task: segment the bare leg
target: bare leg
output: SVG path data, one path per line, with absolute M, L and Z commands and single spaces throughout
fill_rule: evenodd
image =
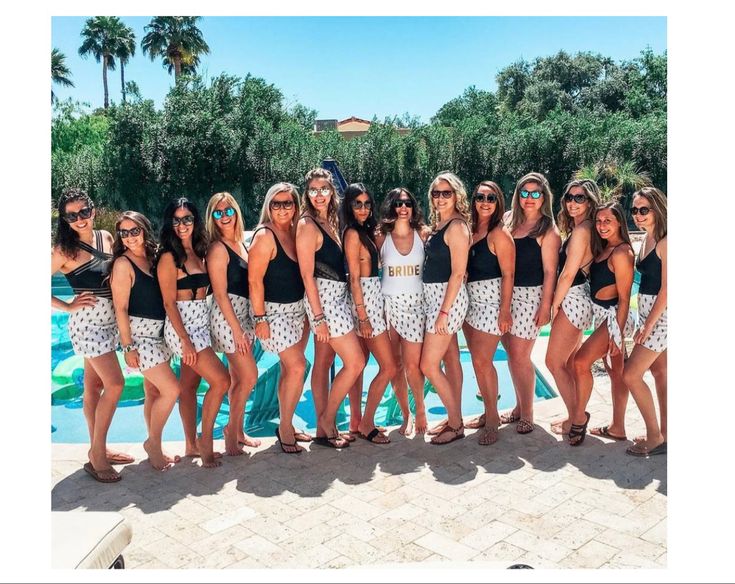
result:
M 515 388 L 518 401 L 517 410 L 521 420 L 533 424 L 533 407 L 535 391 L 535 370 L 531 358 L 531 352 L 535 343 L 535 339 L 525 339 L 511 335 L 506 346 L 510 373 Z
M 402 354 L 402 340 L 395 328 L 391 327 L 389 335 L 394 360 L 397 365 L 397 370 L 391 381 L 391 385 L 395 396 L 401 410 L 403 422 L 399 429 L 399 434 L 408 435 L 412 432 L 412 420 L 409 405 L 408 395 L 407 372 L 404 358 Z
M 280 413 L 279 434 L 282 448 L 289 452 L 298 452 L 304 449 L 296 444 L 293 418 L 295 410 L 303 392 L 304 378 L 306 367 L 306 362 L 302 344 L 297 344 L 286 349 L 279 354 L 281 365 L 281 382 L 279 386 L 279 407 Z
M 231 380 L 229 391 L 230 415 L 228 423 L 223 430 L 227 455 L 234 456 L 244 454 L 239 442 L 251 447 L 259 447 L 262 442 L 245 435 L 243 429 L 246 403 L 257 381 L 258 370 L 251 351 L 244 354 L 235 353 L 227 355 Z
M 179 413 L 181 418 L 185 440 L 185 456 L 199 456 L 200 452 L 197 435 L 197 390 L 201 381 L 201 376 L 196 373 L 192 368 L 182 363 L 180 369 L 180 377 L 179 384 L 180 388 L 179 403 Z
M 150 436 L 151 430 L 150 425 L 151 409 L 154 401 L 158 398 L 159 394 L 158 390 L 154 383 L 143 373 L 144 379 L 143 385 L 145 398 L 144 401 L 143 413 L 148 435 Z
M 326 409 L 329 396 L 329 372 L 335 357 L 335 352 L 329 343 L 321 343 L 314 338 L 314 364 L 311 371 L 311 388 L 313 401 L 317 420 L 321 417 Z
M 660 355 L 640 345 L 635 345 L 631 354 L 624 366 L 623 381 L 630 390 L 644 420 L 646 427 L 646 439 L 639 443 L 647 449 L 652 449 L 665 441 L 659 427 L 653 397 L 650 389 L 643 379 L 644 374 Z
M 557 314 L 553 322 L 549 339 L 546 357 L 546 365 L 553 376 L 558 390 L 567 409 L 567 418 L 552 425 L 561 433 L 568 433 L 571 423 L 569 419 L 575 410 L 576 390 L 574 383 L 573 358 L 581 344 L 582 332 L 571 324 L 562 309 Z
M 386 331 L 372 339 L 366 339 L 365 343 L 377 360 L 379 367 L 378 373 L 372 381 L 369 387 L 365 412 L 358 429 L 363 435 L 367 435 L 375 428 L 374 415 L 387 387 L 389 380 L 395 376 L 398 369 L 393 357 L 392 348 Z M 372 440 L 377 443 L 386 443 L 390 441 L 384 434 L 380 433 Z
M 424 434 L 427 430 L 427 423 L 426 410 L 424 400 L 424 387 L 425 379 L 420 366 L 423 347 L 423 343 L 416 343 L 400 339 L 402 359 L 404 364 L 405 374 L 411 389 L 414 400 L 415 408 L 415 430 L 417 434 Z
M 493 361 L 494 356 L 500 337 L 474 329 L 468 325 L 465 335 L 468 341 L 474 370 L 477 378 L 479 388 L 482 394 L 484 405 L 484 426 L 488 431 L 492 430 L 496 432 L 500 423 L 497 406 L 498 392 L 498 377 Z
M 516 400 L 516 404 L 511 413 L 512 418 L 520 418 L 520 407 L 521 399 L 519 395 L 519 386 L 514 376 L 514 369 L 510 366 L 511 362 L 511 350 L 512 336 L 510 333 L 506 333 L 501 336 L 501 341 L 508 357 L 508 361 L 509 371 L 515 394 Z
M 610 359 L 611 367 L 603 360 L 605 368 L 610 378 L 611 384 L 611 392 L 613 411 L 612 421 L 608 428 L 608 434 L 615 437 L 623 438 L 626 436 L 625 429 L 625 413 L 627 406 L 629 391 L 627 386 L 623 380 L 623 373 L 624 361 L 623 354 L 621 353 Z M 600 430 L 593 428 L 590 433 L 598 434 Z
M 89 459 L 95 471 L 103 478 L 114 477 L 118 474 L 108 461 L 106 444 L 107 434 L 122 391 L 124 386 L 124 380 L 115 352 L 110 352 L 103 355 L 88 359 L 89 363 L 103 384 L 104 389 L 96 403 L 93 418 L 93 433 L 89 455 Z
M 148 438 L 144 443 L 144 448 L 148 454 L 151 465 L 158 470 L 165 470 L 173 463 L 178 461 L 178 457 L 172 458 L 165 455 L 162 449 L 162 433 L 165 425 L 175 404 L 180 391 L 179 383 L 169 365 L 167 361 L 143 372 L 143 374 L 148 383 L 150 396 L 148 427 Z
M 575 385 L 577 396 L 575 410 L 571 421 L 573 425 L 586 426 L 588 419 L 585 411 L 591 395 L 594 381 L 591 370 L 592 364 L 606 354 L 608 346 L 608 334 L 606 325 L 601 325 L 584 342 L 574 357 L 575 379 Z M 570 444 L 576 444 L 582 441 L 583 437 L 570 438 Z
M 658 356 L 651 366 L 650 370 L 654 378 L 659 407 L 660 425 L 661 433 L 665 441 L 667 438 L 667 349 Z
M 349 398 L 350 414 L 349 427 L 350 433 L 354 433 L 358 432 L 362 418 L 362 405 L 363 381 L 363 372 L 361 372 L 353 385 L 350 389 L 348 394 Z M 369 357 L 369 351 L 366 340 L 358 336 L 358 341 L 366 361 Z
M 452 335 L 440 335 L 426 332 L 421 361 L 421 370 L 429 379 L 436 390 L 447 412 L 447 427 L 458 431 L 462 429 L 461 407 L 449 376 L 445 374 L 441 367 L 441 361 L 445 356 L 452 342 Z M 438 435 L 433 439 L 434 443 L 444 443 L 453 438 L 450 431 Z
M 460 404 L 460 412 L 461 410 L 461 396 L 463 380 L 463 372 L 461 367 L 458 342 L 456 333 L 451 336 L 450 342 L 445 353 L 442 358 L 444 369 L 444 373 L 448 379 L 454 395 L 454 400 Z M 434 426 L 428 433 L 431 435 L 439 434 L 447 424 L 447 419 L 444 419 Z
M 230 375 L 212 349 L 208 347 L 198 353 L 196 363 L 192 368 L 208 382 L 209 386 L 204 398 L 202 409 L 202 430 L 199 448 L 203 467 L 215 467 L 221 465 L 221 461 L 215 459 L 213 444 L 213 436 L 214 424 L 225 394 L 228 390 L 231 382 Z

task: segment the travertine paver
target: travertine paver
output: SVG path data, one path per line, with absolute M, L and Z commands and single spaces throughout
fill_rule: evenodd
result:
M 404 438 L 391 429 L 392 444 L 380 447 L 360 440 L 342 452 L 311 446 L 301 456 L 284 455 L 271 438 L 245 456 L 225 459 L 219 469 L 201 469 L 197 460 L 186 459 L 164 474 L 153 470 L 145 460 L 141 444 L 115 445 L 136 455 L 138 462 L 121 468 L 123 481 L 105 486 L 92 481 L 81 468 L 87 450 L 85 445 L 52 445 L 52 509 L 66 511 L 116 511 L 125 516 L 133 527 L 133 541 L 124 553 L 128 568 L 342 568 L 363 565 L 385 566 L 435 562 L 439 566 L 469 565 L 502 568 L 519 561 L 541 568 L 658 568 L 666 566 L 666 458 L 636 459 L 623 454 L 627 444 L 589 436 L 581 447 L 571 448 L 548 430 L 548 422 L 563 411 L 559 399 L 536 404 L 536 430 L 528 436 L 517 435 L 512 427 L 502 427 L 497 445 L 480 447 L 473 434 L 446 447 L 429 446 L 422 437 Z M 598 377 L 589 410 L 594 414 L 590 425 L 607 424 L 610 408 L 608 379 Z M 631 437 L 644 432 L 640 417 L 630 399 L 627 432 Z M 181 452 L 182 444 L 166 444 L 170 453 Z

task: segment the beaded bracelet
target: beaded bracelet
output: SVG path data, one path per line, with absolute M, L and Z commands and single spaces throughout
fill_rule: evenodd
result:
M 253 320 L 255 324 L 268 323 L 268 320 L 267 315 L 263 314 L 265 315 L 257 315 L 253 316 Z
M 322 315 L 319 317 L 315 317 L 313 323 L 314 329 L 322 324 L 326 324 L 327 323 L 327 319 Z

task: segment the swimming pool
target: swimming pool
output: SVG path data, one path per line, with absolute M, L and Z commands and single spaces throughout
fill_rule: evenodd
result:
M 52 443 L 88 443 L 88 433 L 82 410 L 83 359 L 73 353 L 67 330 L 68 313 L 52 311 L 51 322 L 51 342 L 52 346 L 51 377 Z M 263 352 L 258 345 L 255 350 L 259 372 L 259 381 L 247 404 L 247 432 L 255 436 L 271 436 L 278 422 L 278 406 L 276 389 L 279 371 L 277 356 Z M 128 368 L 120 353 L 117 354 L 127 382 L 108 434 L 108 442 L 142 442 L 145 438 L 145 424 L 143 418 L 143 398 L 142 377 L 139 372 Z M 470 357 L 465 345 L 464 337 L 460 331 L 461 362 L 464 374 L 462 394 L 462 412 L 464 416 L 479 415 L 483 410 L 482 402 L 475 397 L 477 387 Z M 507 364 L 507 356 L 501 345 L 497 350 L 494 362 L 498 373 L 500 392 L 499 409 L 509 409 L 515 405 L 515 397 Z M 304 393 L 297 406 L 295 425 L 314 431 L 315 417 L 310 387 L 310 376 L 307 376 Z M 400 413 L 389 385 L 376 414 L 376 423 L 386 425 L 400 424 Z M 183 440 L 183 430 L 176 408 L 164 428 L 163 439 L 171 441 Z M 427 416 L 430 422 L 440 420 L 446 413 L 436 393 L 430 390 L 426 397 Z M 535 391 L 537 400 L 557 397 L 552 388 L 537 370 Z M 53 294 L 68 300 L 72 293 L 64 277 L 57 273 L 52 279 Z M 377 370 L 377 364 L 371 356 L 363 376 L 363 403 L 369 384 Z M 223 425 L 227 423 L 228 405 L 225 400 L 215 425 L 215 438 L 221 438 Z M 349 410 L 347 399 L 337 416 L 340 429 L 347 429 Z M 306 352 L 307 360 L 313 361 L 313 340 L 309 341 Z M 200 404 L 208 385 L 203 381 L 198 390 Z M 174 358 L 174 369 L 178 368 L 178 359 Z

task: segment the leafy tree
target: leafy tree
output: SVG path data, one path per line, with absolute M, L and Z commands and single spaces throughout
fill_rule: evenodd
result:
M 117 50 L 115 55 L 118 59 L 120 63 L 122 96 L 122 104 L 126 103 L 126 85 L 124 72 L 125 66 L 131 57 L 135 56 L 136 46 L 136 41 L 134 31 L 128 26 L 122 25 L 120 32 Z
M 182 74 L 193 74 L 199 63 L 199 55 L 209 53 L 209 47 L 196 24 L 202 17 L 196 16 L 158 16 L 153 18 L 150 24 L 145 26 L 146 35 L 142 39 L 141 45 L 143 52 L 149 55 L 152 61 L 159 57 L 163 59 L 163 65 L 168 68 L 169 74 L 173 71 L 177 82 Z
M 67 87 L 74 87 L 74 83 L 70 80 L 71 72 L 65 62 L 66 56 L 62 53 L 57 48 L 53 48 L 51 54 L 51 76 L 52 84 L 55 83 Z M 57 98 L 52 87 L 51 96 L 52 103 L 56 102 Z

